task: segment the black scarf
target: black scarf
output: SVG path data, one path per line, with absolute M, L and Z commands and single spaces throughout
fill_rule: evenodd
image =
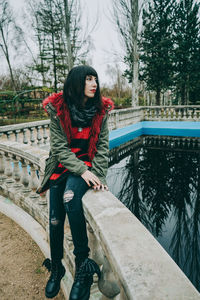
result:
M 74 104 L 68 104 L 72 121 L 72 126 L 79 127 L 87 127 L 91 125 L 92 121 L 93 118 L 96 113 L 97 109 L 95 106 L 88 103 L 88 104 L 86 103 L 85 107 L 80 109 L 77 109 Z

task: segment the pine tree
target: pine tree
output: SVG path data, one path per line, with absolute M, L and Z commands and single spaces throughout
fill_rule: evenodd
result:
M 198 17 L 199 9 L 200 5 L 193 0 L 180 0 L 180 3 L 177 4 L 175 18 L 176 21 L 174 26 L 175 58 L 175 70 L 176 72 L 175 79 L 177 98 L 181 98 L 181 105 L 189 104 L 189 102 L 195 103 L 199 99 L 200 91 L 200 27 Z
M 154 0 L 150 3 L 149 3 L 147 8 L 143 10 L 143 30 L 141 34 L 140 49 L 140 79 L 145 81 L 148 90 L 156 91 L 156 105 L 160 105 L 160 101 L 161 93 L 169 88 L 173 83 L 173 60 L 172 21 L 174 5 L 174 0 Z

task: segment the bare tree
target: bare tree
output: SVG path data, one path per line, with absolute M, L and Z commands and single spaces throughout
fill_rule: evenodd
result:
M 119 66 L 116 62 L 115 65 L 107 65 L 107 74 L 111 77 L 112 81 L 112 87 L 115 92 L 115 96 L 120 99 L 123 95 L 124 90 L 125 91 L 128 91 L 129 87 L 127 86 L 127 82 L 125 77 L 122 75 L 122 71 L 121 71 Z
M 10 52 L 10 46 L 12 38 L 11 36 L 14 26 L 15 26 L 11 9 L 7 0 L 0 0 L 0 49 L 6 59 L 8 66 L 11 79 L 14 91 L 15 89 L 16 91 L 15 79 L 14 81 L 13 71 L 11 63 Z
M 33 61 L 32 68 L 42 76 L 43 85 L 53 78 L 55 91 L 60 87 L 58 87 L 64 80 L 69 70 L 77 63 L 85 63 L 90 49 L 91 49 L 91 41 L 90 36 L 96 25 L 97 21 L 89 26 L 81 23 L 84 8 L 83 10 L 80 0 L 41 0 L 37 3 L 33 0 L 28 0 L 28 10 L 29 18 L 25 19 L 31 20 L 32 28 L 35 32 L 31 35 L 34 37 L 34 42 L 37 46 L 38 54 L 35 59 L 32 54 Z
M 68 71 L 72 68 L 74 64 L 80 62 L 84 63 L 92 46 L 90 35 L 94 30 L 98 22 L 98 17 L 93 24 L 88 24 L 88 20 L 84 26 L 81 26 L 82 17 L 84 10 L 81 4 L 80 0 L 63 0 L 64 4 L 64 28 L 66 44 L 67 55 Z
M 138 105 L 138 58 L 137 41 L 138 29 L 139 15 L 138 0 L 113 0 L 113 8 L 115 21 L 119 30 L 122 42 L 125 48 L 126 54 L 124 58 L 125 63 L 127 64 L 128 68 L 125 73 L 129 80 L 132 84 L 132 106 Z

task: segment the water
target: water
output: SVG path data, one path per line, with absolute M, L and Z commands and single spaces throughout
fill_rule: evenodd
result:
M 121 200 L 155 237 L 174 260 L 184 272 L 198 290 L 200 291 L 200 151 L 168 149 L 162 149 L 158 147 L 147 147 L 143 146 L 136 149 L 128 156 L 109 168 L 107 179 L 109 187 L 112 193 Z

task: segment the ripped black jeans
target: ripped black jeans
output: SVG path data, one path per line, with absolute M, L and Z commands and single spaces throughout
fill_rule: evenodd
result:
M 49 218 L 50 238 L 50 242 L 51 260 L 59 262 L 63 257 L 63 248 L 64 228 L 64 224 L 66 213 L 68 217 L 69 222 L 74 246 L 74 250 L 73 252 L 77 260 L 81 260 L 88 257 L 90 250 L 88 246 L 88 240 L 86 228 L 86 223 L 83 211 L 82 204 L 82 198 L 85 193 L 89 188 L 87 184 L 82 178 L 81 176 L 77 176 L 69 173 L 67 179 L 57 185 L 50 187 L 50 207 Z

